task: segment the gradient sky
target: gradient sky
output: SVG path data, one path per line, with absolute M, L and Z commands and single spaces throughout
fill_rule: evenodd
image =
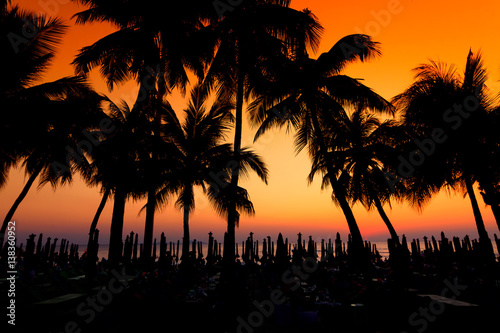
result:
M 496 95 L 500 90 L 500 47 L 498 43 L 500 3 L 492 0 L 471 2 L 444 0 L 395 1 L 389 0 L 345 1 L 293 0 L 291 6 L 298 9 L 309 8 L 319 19 L 325 29 L 320 47 L 319 53 L 327 51 L 341 37 L 354 33 L 366 33 L 381 43 L 383 56 L 369 63 L 351 65 L 344 72 L 350 76 L 364 79 L 365 83 L 388 100 L 402 91 L 412 83 L 412 68 L 431 59 L 444 61 L 463 69 L 469 48 L 475 51 L 481 49 L 489 76 L 488 86 Z M 241 241 L 252 230 L 258 240 L 268 235 L 276 237 L 279 230 L 294 240 L 298 232 L 313 236 L 315 240 L 333 238 L 338 230 L 345 239 L 349 230 L 340 209 L 332 204 L 329 190 L 321 191 L 318 181 L 308 186 L 306 179 L 310 166 L 306 151 L 296 157 L 293 148 L 293 134 L 273 130 L 252 146 L 263 156 L 270 170 L 270 180 L 267 186 L 252 176 L 241 183 L 248 189 L 256 209 L 256 217 L 242 217 L 236 239 Z M 28 234 L 43 232 L 45 236 L 68 238 L 73 242 L 85 243 L 91 221 L 100 201 L 99 187 L 89 188 L 77 177 L 72 185 L 54 190 L 49 186 L 39 189 L 33 187 L 15 214 L 19 242 L 24 242 Z M 443 192 L 419 213 L 406 205 L 393 203 L 392 209 L 385 208 L 399 235 L 406 234 L 409 238 L 436 235 L 442 230 L 449 235 L 478 237 L 469 198 L 460 193 L 447 194 Z M 70 27 L 51 69 L 40 80 L 49 81 L 74 74 L 70 63 L 80 47 L 86 46 L 113 31 L 113 27 L 107 24 L 76 26 L 70 16 L 83 9 L 67 0 L 25 0 L 17 2 L 22 8 L 61 17 Z M 224 220 L 215 215 L 205 198 L 200 193 L 197 197 L 196 209 L 191 218 L 191 237 L 206 241 L 208 232 L 213 231 L 216 239 L 221 240 L 226 226 Z M 390 235 L 376 211 L 368 212 L 356 205 L 354 211 L 363 237 L 372 240 L 385 240 Z M 180 240 L 182 233 L 182 214 L 170 205 L 156 215 L 154 238 L 164 231 L 168 240 Z M 4 216 L 23 187 L 26 178 L 22 169 L 11 169 L 7 185 L 0 190 L 0 213 Z M 138 89 L 132 84 L 127 84 L 110 93 L 97 72 L 90 76 L 96 90 L 113 98 L 132 102 Z M 145 214 L 137 215 L 144 202 L 129 202 L 126 208 L 124 235 L 133 230 L 143 236 Z M 109 201 L 100 219 L 101 243 L 107 243 L 113 202 Z M 498 231 L 491 211 L 477 194 L 487 229 L 491 236 Z M 255 129 L 245 125 L 243 135 L 243 145 L 251 145 Z M 177 110 L 182 110 L 184 103 L 178 94 L 169 99 Z

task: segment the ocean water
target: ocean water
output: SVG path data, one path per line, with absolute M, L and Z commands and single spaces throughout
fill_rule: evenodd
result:
M 382 258 L 388 258 L 389 254 L 386 242 L 372 242 L 372 247 L 374 243 Z M 107 260 L 109 247 L 107 244 L 99 245 L 98 255 L 99 259 L 106 258 Z M 203 255 L 206 256 L 208 248 L 208 244 L 204 243 L 203 242 L 202 247 Z M 80 256 L 86 247 L 86 243 L 85 245 L 79 245 L 79 249 Z M 262 245 L 263 244 L 259 243 L 259 258 L 262 254 Z M 241 256 L 241 243 L 238 243 L 238 252 Z M 320 254 L 320 249 L 322 245 L 318 244 L 318 257 Z M 157 243 L 157 256 L 159 249 L 159 243 Z M 169 250 L 169 246 L 167 242 L 167 250 Z M 180 251 L 182 254 L 182 243 Z M 223 243 L 221 248 L 223 252 Z M 138 257 L 139 255 L 139 248 L 138 250 Z M 292 247 L 293 249 L 293 244 Z
M 384 259 L 389 257 L 389 253 L 388 249 L 387 242 L 371 242 L 372 246 L 375 245 L 380 255 Z M 99 259 L 106 258 L 107 260 L 109 247 L 107 244 L 100 244 L 98 254 Z M 206 256 L 208 248 L 208 244 L 203 242 L 202 247 L 203 255 Z M 86 244 L 84 245 L 79 245 L 79 254 L 81 255 L 86 248 Z M 492 241 L 494 251 L 496 256 L 499 256 L 499 253 L 496 244 Z M 262 245 L 263 244 L 259 243 L 259 258 L 262 254 Z M 424 249 L 424 244 L 423 240 L 420 240 L 421 251 Z M 238 245 L 238 252 L 241 256 L 241 241 Z M 318 243 L 318 256 L 320 256 L 320 250 L 322 244 Z M 157 255 L 159 251 L 159 243 L 157 243 Z M 167 250 L 169 250 L 169 245 L 167 241 Z M 176 248 L 176 242 L 172 247 Z M 182 243 L 181 246 L 180 252 L 182 252 Z M 223 251 L 223 243 L 221 248 Z M 409 248 L 412 245 L 408 244 Z M 138 256 L 139 254 L 139 248 L 138 250 Z M 292 246 L 293 249 L 293 243 Z

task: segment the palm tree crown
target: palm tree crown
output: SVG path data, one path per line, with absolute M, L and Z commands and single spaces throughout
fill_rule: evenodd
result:
M 397 194 L 390 186 L 386 178 L 387 164 L 400 152 L 395 148 L 398 140 L 399 129 L 393 120 L 380 121 L 375 115 L 362 108 L 358 108 L 350 114 L 342 111 L 335 117 L 335 121 L 324 132 L 331 159 L 337 177 L 346 189 L 346 197 L 352 204 L 359 202 L 367 209 L 376 208 L 386 224 L 393 239 L 398 242 L 398 236 L 388 217 L 383 209 L 383 205 L 390 202 L 391 197 Z M 323 188 L 329 183 L 326 166 L 326 162 L 323 156 L 318 152 L 319 148 L 317 142 L 313 142 L 310 148 L 314 157 L 310 174 L 308 178 L 309 182 L 313 181 L 315 175 L 319 173 L 323 174 Z M 338 205 L 338 200 L 333 196 L 332 198 Z
M 295 140 L 295 146 L 298 153 L 305 147 L 313 144 L 314 137 L 319 150 L 309 149 L 312 154 L 319 153 L 325 160 L 327 172 L 327 179 L 333 190 L 334 195 L 345 215 L 356 247 L 362 248 L 362 238 L 358 227 L 351 209 L 347 201 L 347 194 L 335 169 L 327 143 L 328 137 L 324 134 L 337 119 L 345 107 L 356 106 L 386 112 L 392 112 L 391 104 L 356 79 L 340 74 L 342 70 L 347 64 L 357 61 L 365 61 L 380 54 L 379 45 L 366 35 L 351 35 L 343 38 L 334 45 L 329 52 L 324 53 L 316 60 L 309 58 L 305 49 L 303 55 L 292 61 L 284 62 L 279 79 L 264 87 L 267 91 L 251 105 L 252 119 L 254 123 L 260 124 L 256 134 L 256 139 L 272 127 L 290 126 L 296 129 Z
M 85 135 L 86 131 L 96 127 L 101 116 L 99 107 L 102 97 L 95 93 L 82 77 L 66 77 L 52 82 L 40 83 L 41 76 L 48 68 L 67 28 L 58 18 L 51 18 L 22 10 L 17 6 L 9 7 L 9 2 L 3 0 L 0 7 L 0 39 L 4 60 L 0 66 L 1 75 L 0 86 L 0 100 L 3 120 L 0 129 L 0 186 L 4 185 L 7 178 L 7 173 L 12 165 L 22 162 L 29 177 L 23 189 L 7 214 L 0 230 L 2 237 L 8 222 L 12 219 L 16 210 L 39 175 L 41 175 L 40 186 L 50 182 L 54 186 L 70 182 L 75 171 L 80 170 L 86 166 L 85 154 L 79 145 L 87 139 Z M 0 246 L 4 240 L 0 238 Z
M 475 54 L 469 51 L 463 76 L 459 75 L 455 67 L 432 61 L 416 68 L 415 82 L 403 93 L 394 97 L 394 103 L 401 110 L 404 121 L 410 130 L 411 142 L 407 143 L 406 151 L 417 148 L 410 155 L 414 161 L 421 160 L 413 169 L 413 173 L 404 180 L 416 197 L 413 201 L 418 204 L 428 199 L 442 188 L 465 190 L 470 198 L 480 238 L 487 239 L 488 237 L 474 192 L 474 185 L 479 179 L 486 180 L 486 175 L 480 176 L 484 170 L 483 161 L 490 158 L 488 151 L 492 149 L 490 144 L 496 142 L 486 139 L 489 134 L 485 131 L 491 112 L 491 103 L 485 84 L 487 77 L 480 53 Z

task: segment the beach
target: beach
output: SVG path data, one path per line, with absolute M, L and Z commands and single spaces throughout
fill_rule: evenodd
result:
M 65 327 L 84 332 L 131 332 L 143 329 L 153 329 L 162 323 L 180 322 L 187 331 L 203 330 L 209 332 L 316 332 L 333 328 L 339 332 L 412 332 L 424 329 L 428 332 L 456 331 L 461 332 L 482 332 L 496 322 L 493 313 L 498 310 L 497 298 L 500 267 L 497 260 L 489 261 L 481 258 L 481 251 L 476 240 L 472 240 L 473 248 L 468 249 L 469 243 L 465 238 L 459 248 L 458 238 L 454 238 L 456 249 L 446 237 L 438 241 L 433 238 L 420 254 L 375 243 L 365 248 L 371 259 L 363 264 L 350 254 L 349 245 L 337 240 L 335 248 L 327 246 L 317 253 L 311 240 L 304 248 L 302 242 L 291 243 L 292 258 L 285 252 L 281 238 L 271 246 L 271 251 L 252 252 L 257 248 L 247 247 L 235 265 L 227 266 L 212 244 L 192 247 L 198 250 L 182 260 L 172 257 L 166 246 L 159 244 L 162 249 L 154 263 L 147 263 L 133 252 L 129 261 L 125 258 L 122 266 L 115 268 L 109 267 L 106 260 L 100 262 L 90 271 L 84 255 L 80 259 L 76 253 L 56 252 L 51 255 L 33 250 L 33 254 L 19 252 L 17 256 L 16 319 L 19 332 L 35 329 L 41 332 L 64 331 Z M 392 248 L 391 253 L 385 258 L 372 251 L 374 245 L 383 252 Z M 0 284 L 3 293 L 8 286 L 8 279 L 1 279 Z M 99 253 L 106 254 L 103 246 Z M 431 248 L 434 240 L 437 248 Z M 412 242 L 412 249 L 418 243 Z

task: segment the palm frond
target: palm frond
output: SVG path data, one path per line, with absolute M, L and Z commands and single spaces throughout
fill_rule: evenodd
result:
M 330 95 L 342 105 L 347 107 L 362 108 L 368 108 L 377 111 L 393 115 L 395 110 L 392 104 L 377 94 L 370 88 L 364 85 L 358 80 L 345 75 L 336 75 L 326 79 L 325 87 Z
M 104 37 L 93 44 L 80 49 L 79 53 L 75 58 L 72 63 L 75 67 L 76 73 L 80 75 L 87 75 L 90 71 L 96 67 L 100 67 L 100 73 L 106 80 L 109 89 L 113 88 L 115 84 L 124 82 L 140 75 L 139 70 L 133 62 L 138 60 L 134 56 L 134 52 L 138 52 L 146 46 L 137 44 L 137 40 L 141 38 L 141 33 L 131 29 L 122 29 Z
M 240 167 L 240 171 L 242 175 L 248 175 L 249 169 L 255 172 L 258 177 L 266 184 L 268 179 L 269 171 L 266 166 L 261 157 L 250 149 L 249 147 L 242 147 L 240 154 L 241 162 Z
M 322 72 L 337 74 L 343 70 L 347 64 L 359 61 L 364 62 L 380 56 L 381 54 L 379 43 L 372 40 L 370 36 L 362 34 L 355 34 L 346 36 L 341 39 L 327 52 L 320 55 L 317 60 L 317 64 Z

